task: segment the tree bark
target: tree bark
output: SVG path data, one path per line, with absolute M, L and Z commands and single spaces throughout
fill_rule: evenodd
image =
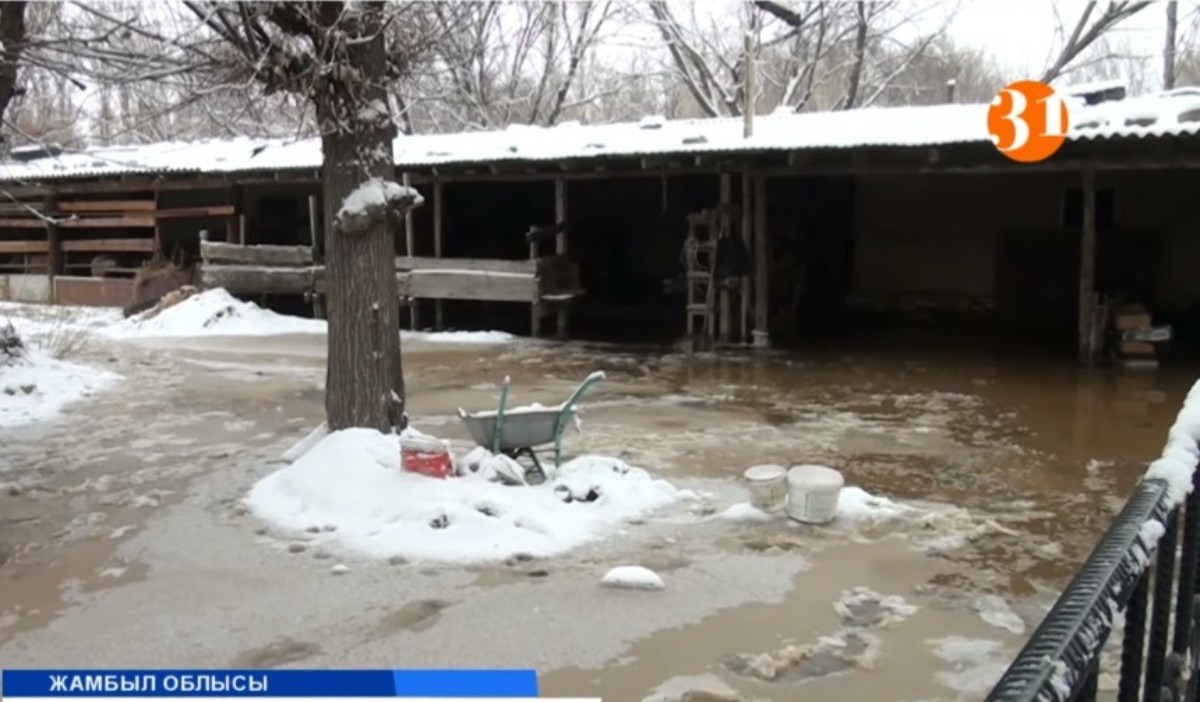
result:
M 1163 57 L 1163 90 L 1172 90 L 1175 86 L 1177 39 L 1177 11 L 1178 5 L 1176 0 L 1170 0 L 1166 6 L 1166 36 Z
M 6 116 L 8 107 L 18 90 L 16 85 L 20 60 L 26 39 L 25 11 L 27 3 L 22 0 L 0 4 L 0 55 L 0 120 Z
M 365 228 L 357 221 L 353 230 L 336 216 L 347 196 L 374 177 L 389 183 L 394 177 L 392 146 L 395 130 L 386 108 L 386 58 L 380 6 L 372 2 L 361 10 L 361 25 L 346 47 L 346 71 L 358 71 L 356 81 L 331 81 L 321 86 L 326 89 L 313 97 L 322 130 L 325 227 L 325 257 L 327 280 L 328 350 L 326 397 L 328 427 L 334 431 L 350 427 L 364 427 L 387 431 L 405 426 L 405 390 L 400 350 L 397 289 L 394 266 L 396 218 L 380 211 Z

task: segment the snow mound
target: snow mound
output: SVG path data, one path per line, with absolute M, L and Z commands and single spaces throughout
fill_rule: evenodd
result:
M 326 321 L 281 314 L 265 309 L 254 303 L 238 299 L 222 288 L 214 288 L 189 297 L 177 304 L 157 312 L 148 311 L 101 326 L 97 330 L 101 335 L 115 339 L 156 338 L 215 336 L 266 336 L 288 334 L 326 334 L 328 329 Z M 448 344 L 496 344 L 512 342 L 516 337 L 505 332 L 485 331 L 404 332 L 400 334 L 403 340 Z
M 767 522 L 773 519 L 772 515 L 759 509 L 748 502 L 735 503 L 715 516 L 721 519 L 738 522 Z
M 382 208 L 392 203 L 408 198 L 412 198 L 414 207 L 423 204 L 423 199 L 416 190 L 378 177 L 374 177 L 362 183 L 346 196 L 336 216 L 339 219 L 360 215 L 373 208 Z
M 838 510 L 837 515 L 839 519 L 852 521 L 863 520 L 886 520 L 900 517 L 910 513 L 912 509 L 886 498 L 873 496 L 861 488 L 853 486 L 849 486 L 841 489 L 838 500 Z
M 119 375 L 106 370 L 55 359 L 37 349 L 28 349 L 21 358 L 9 364 L 0 364 L 0 427 L 8 428 L 53 419 L 68 405 L 106 388 L 120 379 Z
M 620 566 L 610 570 L 602 577 L 601 584 L 606 587 L 646 590 L 663 590 L 665 586 L 661 576 L 649 569 L 641 566 Z
M 223 289 L 217 287 L 192 296 L 155 314 L 141 313 L 120 321 L 103 329 L 102 334 L 115 338 L 219 336 L 263 336 L 296 333 L 323 333 L 327 330 L 325 321 L 278 314 L 250 302 L 239 300 Z
M 594 456 L 580 457 L 560 467 L 555 479 L 539 486 L 508 486 L 473 477 L 441 480 L 401 471 L 399 437 L 365 429 L 349 429 L 329 434 L 293 463 L 258 481 L 246 498 L 247 504 L 258 516 L 285 529 L 302 530 L 330 524 L 336 528 L 318 535 L 352 551 L 378 558 L 395 556 L 449 562 L 476 562 L 501 560 L 519 553 L 542 557 L 560 554 L 613 533 L 625 522 L 687 497 L 686 493 L 616 459 Z

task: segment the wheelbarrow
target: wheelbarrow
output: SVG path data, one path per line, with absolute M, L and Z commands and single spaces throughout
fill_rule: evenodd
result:
M 589 375 L 562 404 L 550 407 L 532 406 L 507 409 L 510 380 L 506 377 L 502 386 L 498 409 L 469 413 L 459 407 L 458 414 L 476 444 L 496 454 L 504 454 L 515 460 L 527 455 L 533 463 L 533 469 L 543 481 L 548 477 L 536 453 L 537 449 L 553 446 L 555 470 L 562 464 L 562 433 L 575 417 L 578 404 L 591 387 L 606 377 L 601 370 Z

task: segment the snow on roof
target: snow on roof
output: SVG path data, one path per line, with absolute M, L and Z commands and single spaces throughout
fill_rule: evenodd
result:
M 783 151 L 861 147 L 911 147 L 990 142 L 986 128 L 987 104 L 912 107 L 874 108 L 838 112 L 792 113 L 778 111 L 756 118 L 752 137 L 744 139 L 742 118 L 668 120 L 653 116 L 634 122 L 585 126 L 574 122 L 548 128 L 519 125 L 496 131 L 402 136 L 393 143 L 397 166 L 415 168 L 446 164 L 487 163 L 732 152 Z M 319 139 L 297 140 L 241 138 L 184 143 L 172 142 L 140 146 L 100 148 L 23 162 L 0 162 L 0 180 L 40 180 L 136 173 L 215 173 L 316 169 L 322 164 Z M 1200 134 L 1200 88 L 1183 88 L 1175 91 L 1086 106 L 1072 99 L 1070 139 L 1179 136 Z

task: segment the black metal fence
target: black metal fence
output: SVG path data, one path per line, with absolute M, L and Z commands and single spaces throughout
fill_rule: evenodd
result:
M 1143 480 L 1083 566 L 986 699 L 990 702 L 1097 700 L 1101 657 L 1119 613 L 1125 615 L 1116 699 L 1121 702 L 1171 702 L 1200 700 L 1200 625 L 1200 601 L 1197 596 L 1200 560 L 1200 488 L 1195 469 L 1195 452 L 1187 452 L 1193 471 L 1192 490 L 1181 506 L 1169 480 L 1151 476 Z M 1183 438 L 1172 429 L 1172 441 Z

